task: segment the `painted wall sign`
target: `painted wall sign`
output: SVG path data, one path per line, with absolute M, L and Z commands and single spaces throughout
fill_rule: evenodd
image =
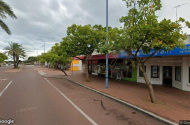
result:
M 74 67 L 78 67 L 80 65 L 78 64 L 73 64 Z

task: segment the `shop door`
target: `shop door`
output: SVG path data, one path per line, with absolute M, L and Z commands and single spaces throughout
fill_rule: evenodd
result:
M 163 85 L 170 86 L 172 86 L 172 66 L 163 66 Z

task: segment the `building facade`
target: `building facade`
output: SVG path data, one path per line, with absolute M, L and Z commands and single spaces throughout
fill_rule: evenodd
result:
M 145 63 L 145 69 L 148 77 L 151 83 L 152 84 L 163 85 L 167 86 L 171 86 L 185 91 L 190 91 L 190 57 L 182 57 L 178 56 L 180 57 L 158 57 L 152 58 Z M 141 83 L 145 83 L 145 82 L 140 70 L 139 69 L 139 65 L 137 68 L 137 82 Z
M 151 84 L 161 85 L 174 87 L 185 91 L 190 91 L 190 35 L 189 35 L 187 40 L 183 42 L 187 45 L 183 48 L 175 48 L 174 50 L 170 51 L 166 51 L 162 50 L 158 51 L 155 55 L 146 62 L 144 67 Z M 140 70 L 138 65 L 135 66 L 137 67 L 131 67 L 131 57 L 128 57 L 126 53 L 120 53 L 116 55 L 113 54 L 109 54 L 109 77 L 113 78 L 120 79 L 137 82 L 140 83 L 145 83 L 144 78 Z M 94 55 L 89 58 L 89 72 L 95 75 L 105 76 L 105 62 L 106 56 L 102 54 L 96 54 L 98 55 Z M 149 54 L 143 54 L 142 50 L 138 53 L 138 57 L 141 58 L 146 58 L 151 55 L 154 51 L 153 49 Z

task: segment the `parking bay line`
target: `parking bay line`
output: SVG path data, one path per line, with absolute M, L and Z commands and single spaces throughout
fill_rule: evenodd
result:
M 0 94 L 0 98 L 2 95 L 12 82 L 11 80 L 8 85 L 4 88 Z
M 86 114 L 77 106 L 64 94 L 58 89 L 48 80 L 44 77 L 45 80 L 53 87 L 64 97 L 67 101 L 71 103 L 71 105 L 73 105 L 84 117 L 94 125 L 99 125 L 94 121 Z

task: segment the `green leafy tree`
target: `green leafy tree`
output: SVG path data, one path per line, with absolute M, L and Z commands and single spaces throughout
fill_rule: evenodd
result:
M 19 63 L 19 59 L 22 58 L 24 58 L 26 56 L 24 48 L 22 47 L 23 46 L 17 43 L 9 43 L 9 46 L 8 46 L 3 49 L 7 50 L 8 55 L 12 56 L 13 58 L 14 64 L 14 68 L 18 68 Z
M 13 11 L 12 11 L 11 7 L 2 0 L 0 0 L 0 25 L 2 29 L 10 35 L 11 33 L 10 29 L 9 28 L 3 21 L 3 19 L 6 19 L 7 17 L 7 15 L 12 18 L 15 19 L 17 18 Z
M 81 55 L 85 56 L 85 65 L 86 81 L 88 82 L 90 81 L 89 77 L 88 68 L 88 60 L 89 58 L 95 50 L 99 50 L 100 43 L 104 41 L 105 41 L 105 36 L 106 36 L 105 32 L 105 28 L 104 28 L 100 25 L 93 25 L 95 26 L 87 25 L 83 26 L 74 24 L 72 26 L 68 27 L 67 31 L 67 35 L 60 44 L 63 51 L 64 51 L 72 57 L 74 57 L 79 58 L 76 56 L 81 56 Z
M 71 60 L 71 57 L 67 55 L 67 53 L 62 50 L 62 47 L 61 49 L 60 44 L 56 43 L 51 49 L 51 50 L 46 53 L 42 54 L 43 55 L 38 56 L 38 59 L 39 61 L 44 63 L 45 61 L 49 63 L 50 63 L 50 64 L 54 69 L 54 67 L 58 68 L 67 75 L 67 73 L 63 70 L 65 69 L 61 69 L 60 65 L 64 65 L 68 64 Z
M 184 45 L 183 40 L 187 39 L 186 38 L 186 36 L 182 31 L 182 26 L 180 22 L 184 23 L 188 26 L 190 26 L 188 21 L 183 20 L 185 19 L 180 18 L 177 22 L 173 22 L 169 19 L 163 19 L 162 21 L 158 21 L 158 17 L 156 16 L 155 12 L 160 10 L 162 6 L 161 1 L 162 0 L 126 0 L 126 5 L 129 9 L 128 15 L 120 18 L 120 22 L 124 24 L 123 28 L 121 29 L 115 29 L 114 31 L 114 35 L 110 37 L 110 49 L 113 50 L 125 50 L 129 56 L 133 56 L 136 59 L 141 71 L 142 72 L 147 86 L 148 86 L 151 102 L 155 103 L 155 98 L 153 88 L 149 80 L 145 71 L 144 66 L 145 62 L 149 60 L 154 54 L 162 49 L 166 51 L 174 49 L 176 47 L 183 47 Z M 143 51 L 144 54 L 150 54 L 150 56 L 146 58 L 140 58 L 137 56 L 139 52 L 139 51 Z M 154 49 L 155 51 L 153 52 L 150 50 Z
M 37 62 L 37 57 L 31 56 L 31 58 L 30 56 L 26 62 L 26 63 L 30 63 L 34 64 L 32 63 Z
M 68 53 L 63 50 L 62 49 L 61 45 L 58 43 L 56 43 L 51 49 L 51 54 L 52 52 L 55 56 L 54 60 L 54 64 L 57 68 L 59 64 L 60 65 L 65 65 L 71 62 L 72 59 L 70 55 L 68 55 Z M 64 70 L 63 68 L 62 70 L 60 66 L 59 69 L 65 73 L 66 76 L 67 74 Z
M 5 60 L 9 58 L 3 53 L 0 53 L 0 63 L 1 63 Z

